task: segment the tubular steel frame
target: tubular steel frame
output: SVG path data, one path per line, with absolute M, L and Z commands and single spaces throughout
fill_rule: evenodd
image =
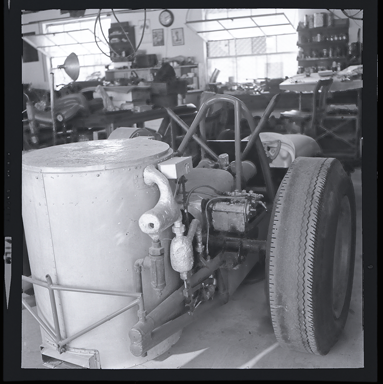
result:
M 250 111 L 244 103 L 234 96 L 228 95 L 217 94 L 210 99 L 204 102 L 200 107 L 190 127 L 169 108 L 165 108 L 168 114 L 186 133 L 180 145 L 175 153 L 182 154 L 186 149 L 188 142 L 192 138 L 201 146 L 202 150 L 209 154 L 213 159 L 218 160 L 218 156 L 209 148 L 206 142 L 206 133 L 204 129 L 204 124 L 200 127 L 201 135 L 200 139 L 196 134 L 197 128 L 201 122 L 203 123 L 208 110 L 212 105 L 223 101 L 228 102 L 234 105 L 234 120 L 235 142 L 236 174 L 236 189 L 241 191 L 242 159 L 243 161 L 252 148 L 253 144 L 255 145 L 262 169 L 265 181 L 267 194 L 272 202 L 275 195 L 275 189 L 266 155 L 259 137 L 259 134 L 267 122 L 278 101 L 280 95 L 278 92 L 270 101 L 264 112 L 258 125 L 256 127 Z M 241 155 L 240 120 L 243 115 L 248 122 L 251 132 L 251 134 L 244 150 Z
M 32 310 L 30 306 L 26 303 L 25 299 L 22 299 L 22 303 L 44 330 L 52 340 L 60 353 L 64 352 L 66 344 L 110 320 L 137 305 L 138 307 L 138 318 L 143 318 L 145 315 L 142 294 L 140 293 L 132 293 L 128 292 L 92 289 L 86 289 L 53 284 L 50 275 L 46 275 L 46 282 L 22 275 L 22 280 L 35 284 L 48 289 L 54 324 L 54 329 L 37 315 Z M 115 296 L 135 297 L 136 299 L 129 304 L 87 327 L 73 335 L 64 339 L 61 338 L 60 328 L 58 319 L 56 302 L 54 294 L 55 289 L 57 291 L 66 291 L 108 295 Z

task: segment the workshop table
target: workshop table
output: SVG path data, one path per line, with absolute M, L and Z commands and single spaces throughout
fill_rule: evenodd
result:
M 74 118 L 71 122 L 73 128 L 76 129 L 85 127 L 91 130 L 92 128 L 99 127 L 104 127 L 108 136 L 115 129 L 121 126 L 131 127 L 134 123 L 139 126 L 148 121 L 164 118 L 163 119 L 169 118 L 165 108 L 159 108 L 141 112 L 134 112 L 130 110 L 116 111 L 98 111 L 86 117 L 81 117 L 81 116 Z M 196 106 L 188 104 L 171 108 L 178 116 L 188 115 L 196 112 Z
M 312 73 L 309 77 L 305 74 L 298 74 L 287 79 L 279 85 L 280 89 L 283 91 L 297 92 L 301 95 L 305 93 L 313 93 L 316 86 L 319 80 L 333 79 L 333 81 L 328 90 L 330 92 L 343 92 L 355 90 L 357 91 L 357 99 L 356 103 L 357 107 L 356 126 L 356 138 L 360 139 L 361 135 L 362 100 L 361 96 L 363 85 L 363 80 L 359 77 L 350 78 L 345 75 L 345 71 L 340 71 L 342 72 L 332 74 L 329 76 L 321 76 L 317 73 Z M 321 138 L 328 133 L 332 133 L 327 129 L 327 133 L 320 135 Z M 360 156 L 361 148 L 359 148 L 358 157 Z M 319 140 L 319 137 L 315 139 Z M 323 126 L 322 128 L 326 130 Z
M 313 73 L 309 76 L 306 76 L 306 74 L 299 74 L 291 77 L 286 80 L 279 85 L 280 89 L 283 90 L 297 92 L 313 92 L 316 85 L 319 80 L 323 80 L 332 78 L 333 82 L 330 88 L 330 92 L 341 91 L 355 90 L 359 90 L 363 88 L 363 79 L 358 79 L 342 80 L 346 77 L 336 73 L 332 76 L 321 76 L 317 73 Z

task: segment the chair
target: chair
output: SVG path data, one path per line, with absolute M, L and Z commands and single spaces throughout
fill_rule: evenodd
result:
M 299 133 L 308 135 L 315 138 L 316 135 L 315 130 L 315 126 L 317 122 L 318 117 L 326 110 L 326 101 L 328 92 L 332 84 L 333 80 L 332 79 L 320 79 L 317 83 L 315 87 L 313 92 L 312 107 L 310 112 L 299 110 L 293 110 L 282 112 L 281 113 L 282 116 L 287 118 L 295 123 L 301 128 Z
M 361 109 L 360 92 L 358 92 L 357 100 L 355 104 L 331 104 L 327 105 L 326 111 L 319 116 L 316 122 L 316 140 L 321 147 L 324 155 L 337 158 L 343 161 L 349 160 L 359 162 L 361 154 L 360 146 L 361 134 Z

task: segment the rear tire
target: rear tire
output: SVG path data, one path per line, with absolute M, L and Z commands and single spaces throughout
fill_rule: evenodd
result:
M 299 157 L 294 162 L 285 176 L 277 192 L 271 217 L 267 244 L 266 265 L 266 284 L 272 322 L 276 337 L 281 346 L 300 351 L 324 356 L 337 341 L 345 325 L 349 309 L 354 271 L 356 228 L 355 198 L 352 182 L 345 172 L 340 162 L 332 158 L 311 158 Z

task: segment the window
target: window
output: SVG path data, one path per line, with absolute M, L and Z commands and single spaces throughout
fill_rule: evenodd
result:
M 204 20 L 192 21 L 186 23 L 207 41 L 207 62 L 208 74 L 212 74 L 216 68 L 221 71 L 217 81 L 226 82 L 230 76 L 237 82 L 247 82 L 252 79 L 263 78 L 278 78 L 292 75 L 296 73 L 297 65 L 296 59 L 297 53 L 297 35 L 295 25 L 298 21 L 298 10 L 290 9 L 204 9 Z
M 56 68 L 60 65 L 63 65 L 66 58 L 72 51 L 78 56 L 80 67 L 80 71 L 78 81 L 85 81 L 87 77 L 96 72 L 100 72 L 102 78 L 105 74 L 105 65 L 110 64 L 109 52 L 109 48 L 103 35 L 107 38 L 109 29 L 111 24 L 110 17 L 100 17 L 102 29 L 97 21 L 96 32 L 98 47 L 94 40 L 94 32 L 95 18 L 79 19 L 79 20 L 62 23 L 54 23 L 46 24 L 44 30 L 44 34 L 55 34 L 55 43 L 61 45 L 61 49 L 51 53 L 50 62 L 48 57 L 48 67 Z M 71 83 L 72 79 L 66 74 L 64 70 L 55 70 L 55 85 Z

